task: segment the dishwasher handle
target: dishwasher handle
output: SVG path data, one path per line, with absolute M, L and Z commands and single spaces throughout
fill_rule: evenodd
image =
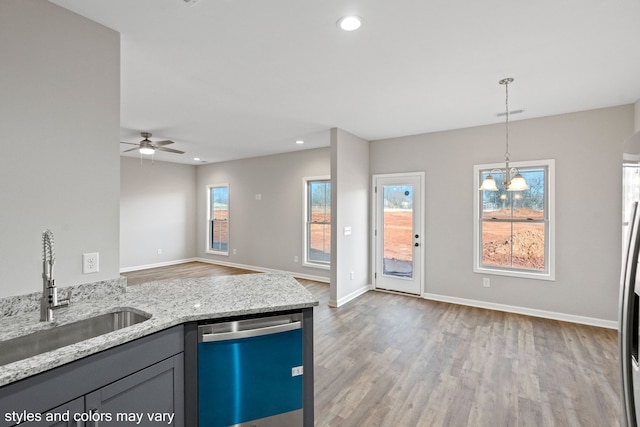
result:
M 213 342 L 229 340 L 255 337 L 294 330 L 303 328 L 301 321 L 296 321 L 288 323 L 251 329 L 226 332 L 202 332 L 200 335 L 200 342 Z

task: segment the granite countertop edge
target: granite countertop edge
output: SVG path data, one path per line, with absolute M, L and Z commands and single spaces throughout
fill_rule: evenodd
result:
M 10 316 L 0 317 L 0 342 L 35 332 L 102 314 L 125 310 L 130 310 L 152 316 L 149 320 L 93 338 L 5 365 L 0 367 L 0 387 L 77 360 L 175 326 L 189 322 L 308 308 L 318 305 L 318 300 L 290 275 L 278 273 L 258 273 L 241 275 L 159 281 L 129 287 L 123 286 L 119 292 L 108 292 L 103 295 L 96 295 L 72 302 L 71 307 L 55 311 L 56 319 L 54 323 L 39 322 L 39 311 L 26 311 Z

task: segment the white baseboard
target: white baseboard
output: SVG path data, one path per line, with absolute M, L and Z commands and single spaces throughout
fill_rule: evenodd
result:
M 447 296 L 436 294 L 426 293 L 422 295 L 425 299 L 487 309 L 526 315 L 536 317 L 569 322 L 612 329 L 618 329 L 618 322 L 614 321 L 568 314 L 508 305 L 487 302 Z
M 341 298 L 337 301 L 332 299 L 329 300 L 328 305 L 333 308 L 337 308 L 351 301 L 372 289 L 370 285 L 366 285 L 362 287 Z
M 158 263 L 129 267 L 121 268 L 119 273 L 128 272 L 142 270 L 168 266 L 180 264 L 197 261 L 199 260 L 196 258 L 189 258 L 191 259 L 186 259 L 170 261 Z

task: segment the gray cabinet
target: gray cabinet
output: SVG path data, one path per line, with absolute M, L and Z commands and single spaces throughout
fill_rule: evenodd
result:
M 168 425 L 176 427 L 184 427 L 183 391 L 183 354 L 178 354 L 72 401 L 40 414 L 40 420 L 26 423 L 19 426 L 34 427 L 49 427 L 114 426 L 125 426 L 156 427 L 160 425 Z
M 156 427 L 160 425 L 169 425 L 177 427 L 183 427 L 184 421 L 183 398 L 184 394 L 183 385 L 184 379 L 182 374 L 183 366 L 183 355 L 179 354 L 93 392 L 86 396 L 85 406 L 88 411 L 98 414 L 108 414 L 111 421 L 104 424 L 110 426 L 126 426 L 137 425 L 143 427 Z
M 73 414 L 89 414 L 92 409 L 99 409 L 98 414 L 110 414 L 114 420 L 108 423 L 99 423 L 98 426 L 132 426 L 136 423 L 114 421 L 116 414 L 131 412 L 147 414 L 148 413 L 163 412 L 175 414 L 172 424 L 155 422 L 155 426 L 161 425 L 184 426 L 184 356 L 184 339 L 183 326 L 181 325 L 136 340 L 13 383 L 0 388 L 0 413 L 5 415 L 0 421 L 0 427 L 12 427 L 17 423 L 7 419 L 6 414 L 41 414 L 41 422 L 19 425 L 54 427 L 94 427 L 93 421 L 76 423 L 73 419 Z M 46 413 L 66 413 L 71 414 L 71 421 L 45 422 Z M 141 423 L 137 425 L 152 425 Z
M 46 412 L 50 415 L 50 420 L 46 419 L 45 414 L 40 414 L 42 418 L 40 421 L 29 422 L 19 425 L 26 427 L 77 427 L 84 426 L 84 423 L 74 421 L 71 416 L 71 414 L 82 413 L 84 410 L 84 397 L 80 397 L 72 401 L 50 410 Z

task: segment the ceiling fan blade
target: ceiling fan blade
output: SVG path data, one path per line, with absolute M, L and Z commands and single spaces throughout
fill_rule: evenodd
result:
M 135 143 L 125 142 L 121 141 L 120 143 L 125 144 L 134 145 L 138 146 L 139 144 L 140 143 Z
M 174 142 L 170 140 L 164 140 L 160 141 L 152 142 L 153 145 L 158 146 L 162 146 L 167 145 L 175 143 Z
M 179 154 L 184 154 L 184 152 L 182 151 L 177 150 L 169 148 L 160 147 L 156 147 L 157 150 L 162 151 Z
M 140 147 L 136 147 L 123 151 L 123 153 L 128 152 L 135 151 L 133 150 L 138 150 L 139 148 Z

